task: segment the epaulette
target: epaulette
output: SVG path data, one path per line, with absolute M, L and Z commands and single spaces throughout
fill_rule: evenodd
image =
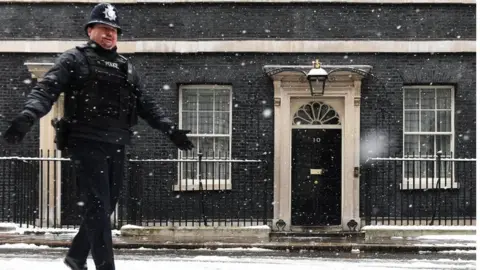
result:
M 91 47 L 87 44 L 84 44 L 76 46 L 76 48 L 82 51 L 84 51 L 86 48 Z
M 118 55 L 119 57 L 123 59 L 123 60 L 127 62 L 128 60 L 129 59 L 124 56 L 119 54 Z

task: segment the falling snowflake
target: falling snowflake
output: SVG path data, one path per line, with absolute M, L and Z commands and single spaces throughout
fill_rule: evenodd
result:
M 269 108 L 265 109 L 262 113 L 264 118 L 270 118 L 272 114 L 272 110 Z

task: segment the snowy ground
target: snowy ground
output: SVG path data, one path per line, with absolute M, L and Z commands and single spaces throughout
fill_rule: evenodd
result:
M 290 253 L 257 249 L 223 249 L 215 251 L 205 250 L 159 250 L 138 249 L 134 250 L 116 250 L 116 257 L 117 270 L 130 270 L 134 268 L 145 270 L 163 269 L 188 270 L 194 269 L 205 270 L 278 270 L 345 269 L 400 270 L 411 269 L 424 270 L 429 269 L 433 270 L 450 269 L 475 269 L 475 253 L 471 251 L 457 251 L 437 253 L 407 254 L 378 254 L 326 253 L 310 252 Z M 24 245 L 16 246 L 0 246 L 0 264 L 2 270 L 22 270 L 26 269 L 47 270 L 68 270 L 61 261 L 67 249 L 60 248 L 56 249 L 48 248 L 30 248 Z M 91 258 L 88 262 L 89 269 L 95 269 Z

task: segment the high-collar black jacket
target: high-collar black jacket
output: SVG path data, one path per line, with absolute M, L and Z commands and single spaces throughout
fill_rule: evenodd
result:
M 24 108 L 23 113 L 27 114 L 36 119 L 43 117 L 49 112 L 61 93 L 68 91 L 72 84 L 80 78 L 84 78 L 88 76 L 89 68 L 86 56 L 75 47 L 61 54 L 56 60 L 54 65 L 45 75 L 43 79 L 34 86 L 27 98 Z M 133 83 L 136 89 L 136 102 L 137 114 L 149 124 L 152 128 L 157 129 L 166 134 L 172 129 L 177 126 L 172 120 L 168 118 L 164 110 L 157 105 L 152 95 L 149 94 L 149 90 L 144 87 L 140 77 L 133 67 Z M 119 144 L 129 144 L 131 141 L 131 131 L 123 129 L 90 127 L 86 126 L 71 132 L 70 137 L 77 138 L 89 139 L 97 141 Z M 105 57 L 115 59 L 118 55 L 115 48 L 111 50 L 106 50 L 97 45 L 95 47 L 96 53 Z M 86 44 L 92 45 L 92 41 Z

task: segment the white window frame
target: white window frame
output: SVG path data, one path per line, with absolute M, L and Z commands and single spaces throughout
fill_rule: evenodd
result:
M 405 152 L 405 135 L 450 135 L 450 145 L 452 156 L 448 158 L 454 158 L 455 154 L 455 106 L 455 87 L 450 85 L 410 85 L 402 87 L 402 107 L 403 121 L 402 150 L 404 158 L 408 158 Z M 419 117 L 421 117 L 421 96 L 419 100 L 419 109 L 405 109 L 405 94 L 406 90 L 413 90 L 411 89 L 419 91 L 423 89 L 449 89 L 451 92 L 451 112 L 450 119 L 451 127 L 450 132 L 426 132 L 418 131 L 416 132 L 406 131 L 405 120 L 405 115 L 406 111 L 410 110 L 419 112 Z M 454 178 L 454 164 L 451 165 L 452 175 L 451 173 L 451 178 L 447 178 L 443 177 L 439 179 L 437 175 L 437 165 L 434 160 L 434 177 L 424 178 L 413 178 L 416 180 L 406 177 L 406 166 L 405 162 L 402 162 L 402 182 L 400 185 L 400 189 L 404 190 L 427 189 L 433 189 L 438 187 L 442 189 L 459 188 L 458 183 Z M 437 104 L 436 99 L 437 95 L 437 91 L 435 91 L 435 107 L 434 111 L 437 112 Z M 434 142 L 434 149 L 437 150 L 437 141 L 435 137 Z M 419 130 L 421 130 L 421 119 L 419 119 Z M 442 155 L 442 160 L 446 158 L 444 152 Z M 437 125 L 437 118 L 435 118 L 435 128 Z M 426 158 L 422 158 L 416 157 L 420 160 L 426 160 Z M 427 109 L 430 111 L 433 109 Z
M 228 179 L 199 179 L 199 173 L 198 162 L 195 162 L 197 167 L 197 172 L 196 179 L 188 179 L 182 178 L 181 166 L 177 166 L 178 175 L 177 182 L 173 187 L 173 191 L 200 191 L 200 182 L 202 185 L 203 190 L 231 190 L 232 186 L 231 182 L 232 177 L 231 164 L 232 146 L 232 116 L 233 90 L 231 85 L 194 84 L 188 85 L 179 85 L 179 127 L 183 129 L 183 91 L 188 89 L 205 90 L 211 90 L 228 89 L 230 94 L 229 97 L 229 125 L 228 129 L 229 131 L 228 135 L 205 134 L 201 135 L 193 134 L 187 134 L 188 137 L 200 138 L 209 137 L 220 137 L 229 139 L 229 155 L 227 156 L 225 161 L 216 159 L 215 160 L 205 161 L 205 157 L 202 157 L 202 163 L 207 162 L 228 162 Z M 181 149 L 178 153 L 179 160 L 182 160 Z M 198 153 L 198 148 L 194 148 L 196 151 L 195 161 L 197 159 Z M 198 128 L 198 116 L 197 119 L 197 130 Z M 188 161 L 192 159 L 184 159 Z M 197 111 L 198 109 L 198 102 L 197 104 Z

